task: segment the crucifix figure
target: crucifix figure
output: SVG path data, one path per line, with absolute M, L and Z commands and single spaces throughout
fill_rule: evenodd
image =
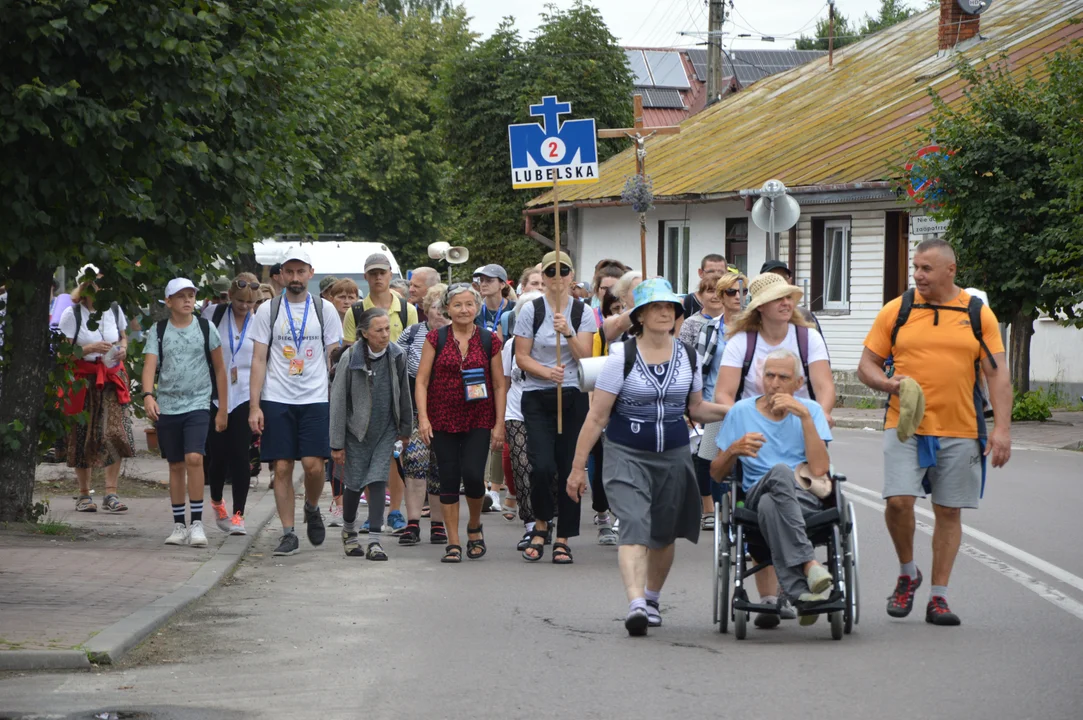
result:
M 644 122 L 643 113 L 642 96 L 638 94 L 633 97 L 634 107 L 634 128 L 605 129 L 597 131 L 597 137 L 605 139 L 626 137 L 635 143 L 636 173 L 641 179 L 646 180 L 646 140 L 655 135 L 670 135 L 680 133 L 680 126 L 672 126 L 646 127 Z M 646 246 L 646 220 L 645 213 L 640 213 L 641 269 L 643 279 L 647 279 Z

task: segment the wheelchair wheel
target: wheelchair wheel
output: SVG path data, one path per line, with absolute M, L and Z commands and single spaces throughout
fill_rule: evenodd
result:
M 729 508 L 730 498 L 727 494 L 716 508 L 715 551 L 718 558 L 716 565 L 716 589 L 715 593 L 716 621 L 719 625 L 719 632 L 725 634 L 727 630 L 731 613 L 730 586 L 732 574 L 732 550 L 729 532 L 730 515 Z
M 846 507 L 850 530 L 843 538 L 843 566 L 847 609 L 845 615 L 845 630 L 847 634 L 851 633 L 853 626 L 859 623 L 859 590 L 858 567 L 858 547 L 857 522 L 852 502 L 848 502 Z
M 747 634 L 747 622 L 749 615 L 745 610 L 739 610 L 734 613 L 734 635 L 737 640 L 742 640 L 746 638 Z
M 844 634 L 844 612 L 837 612 L 829 613 L 830 626 L 832 639 L 837 641 L 842 639 Z
M 721 538 L 721 528 L 719 504 L 715 503 L 713 541 L 714 541 L 713 554 L 712 577 L 713 607 L 713 612 L 712 619 L 713 623 L 718 624 L 720 620 L 720 578 L 721 556 L 722 551 L 720 546 Z

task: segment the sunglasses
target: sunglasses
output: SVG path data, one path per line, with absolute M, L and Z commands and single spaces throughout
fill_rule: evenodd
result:
M 259 289 L 259 282 L 254 282 L 246 281 L 242 279 L 234 281 L 233 285 L 237 288 L 242 289 L 249 287 L 255 289 Z
M 737 296 L 739 292 L 747 296 L 749 291 L 746 289 L 740 290 L 731 288 L 723 291 L 726 296 L 733 297 Z
M 557 271 L 556 266 L 550 266 L 543 271 L 545 276 L 551 278 L 556 277 Z M 571 269 L 569 266 L 561 264 L 559 272 L 561 277 L 566 277 L 570 275 Z

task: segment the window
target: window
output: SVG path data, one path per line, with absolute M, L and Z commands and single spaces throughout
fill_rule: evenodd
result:
M 814 218 L 812 224 L 812 252 L 811 305 L 813 310 L 844 312 L 849 312 L 851 226 L 849 218 L 835 219 Z
M 725 222 L 726 227 L 725 246 L 725 253 L 728 264 L 735 266 L 748 277 L 748 220 L 743 218 L 728 218 Z
M 682 221 L 665 223 L 664 277 L 669 281 L 676 293 L 681 294 L 688 292 L 689 257 L 690 247 L 690 227 L 688 223 Z

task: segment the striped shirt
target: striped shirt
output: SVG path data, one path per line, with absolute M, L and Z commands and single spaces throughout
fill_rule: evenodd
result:
M 647 365 L 640 352 L 627 378 L 623 376 L 625 346 L 614 344 L 596 384 L 596 389 L 611 393 L 617 396 L 606 432 L 608 440 L 636 449 L 660 452 L 689 444 L 689 434 L 684 417 L 689 393 L 702 391 L 702 373 L 694 358 L 689 358 L 686 349 L 680 342 L 674 341 L 670 359 L 665 363 Z
M 416 378 L 426 337 L 430 330 L 427 322 L 422 322 L 409 327 L 399 336 L 397 343 L 406 351 L 408 375 L 412 380 Z

